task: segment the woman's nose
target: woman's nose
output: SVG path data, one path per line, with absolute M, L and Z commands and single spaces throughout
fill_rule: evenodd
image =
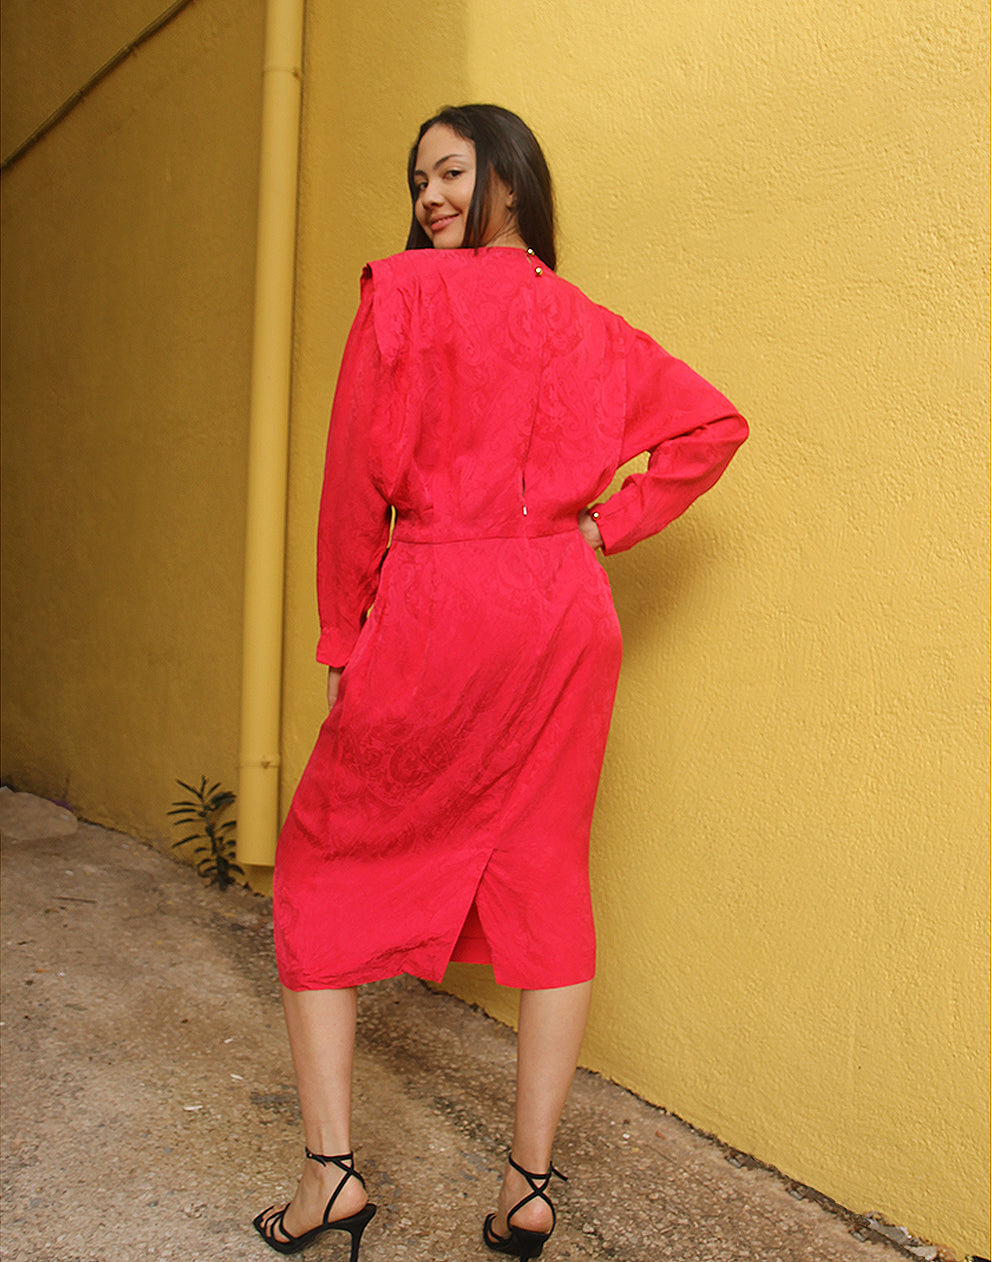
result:
M 436 206 L 442 201 L 439 188 L 436 183 L 432 181 L 423 188 L 421 195 L 421 201 L 426 206 Z

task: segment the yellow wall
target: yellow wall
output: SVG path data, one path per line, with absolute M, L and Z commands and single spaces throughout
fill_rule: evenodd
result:
M 985 698 L 984 551 L 986 440 L 984 205 L 975 159 L 983 141 L 985 6 L 975 2 L 666 3 L 553 0 L 448 6 L 444 29 L 423 20 L 422 7 L 381 1 L 359 7 L 310 5 L 291 504 L 284 789 L 291 793 L 321 716 L 322 672 L 314 665 L 313 532 L 327 406 L 363 260 L 401 247 L 406 225 L 402 159 L 419 119 L 450 100 L 494 100 L 519 110 L 542 135 L 557 179 L 563 226 L 562 273 L 645 328 L 726 390 L 752 420 L 755 434 L 722 485 L 665 535 L 607 563 L 625 633 L 626 661 L 596 820 L 593 863 L 602 959 L 584 1063 L 857 1210 L 875 1210 L 961 1252 L 988 1253 L 986 924 Z M 464 966 L 448 976 L 456 992 L 512 1019 L 513 1002 Z
M 164 841 L 177 777 L 215 776 L 234 788 L 237 761 L 247 396 L 256 200 L 262 18 L 260 0 L 214 0 L 190 7 L 90 93 L 80 107 L 3 175 L 3 713 L 3 778 L 21 787 L 65 799 L 87 817 Z M 157 1 L 42 6 L 31 0 L 5 0 L 4 155 L 165 7 Z

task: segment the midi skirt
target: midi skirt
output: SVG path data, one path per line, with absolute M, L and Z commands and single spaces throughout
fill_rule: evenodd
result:
M 291 991 L 345 987 L 404 973 L 439 982 L 452 959 L 491 964 L 497 982 L 518 988 L 552 988 L 586 981 L 595 973 L 595 942 L 589 883 L 590 828 L 622 653 L 619 628 L 606 573 L 578 529 L 556 525 L 550 534 L 429 541 L 398 525 L 381 571 L 376 599 L 343 674 L 337 702 L 323 724 L 279 838 L 274 879 L 276 952 L 281 980 Z

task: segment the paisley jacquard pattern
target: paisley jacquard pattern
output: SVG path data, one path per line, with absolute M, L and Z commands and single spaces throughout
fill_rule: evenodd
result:
M 280 978 L 292 990 L 347 986 L 406 972 L 438 981 L 451 958 L 491 960 L 498 982 L 539 989 L 591 978 L 596 954 L 588 883 L 589 830 L 620 663 L 620 636 L 606 574 L 578 529 L 578 513 L 603 494 L 621 463 L 646 450 L 650 464 L 596 509 L 607 552 L 619 551 L 660 530 L 717 480 L 748 431 L 732 404 L 679 361 L 519 249 L 413 251 L 368 265 L 363 274 L 361 304 L 344 353 L 331 420 L 318 534 L 319 661 L 344 668 L 338 702 L 323 725 L 280 837 L 275 872 L 275 929 Z

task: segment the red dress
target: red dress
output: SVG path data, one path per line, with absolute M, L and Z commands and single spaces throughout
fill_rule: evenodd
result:
M 717 480 L 748 431 L 732 405 L 690 369 L 520 249 L 409 251 L 365 267 L 360 308 L 347 342 L 333 406 L 318 532 L 319 662 L 345 667 L 337 703 L 323 724 L 279 839 L 275 871 L 275 935 L 281 981 L 292 991 L 350 986 L 406 972 L 439 981 L 450 959 L 491 961 L 497 982 L 526 989 L 565 986 L 593 977 L 595 948 L 588 879 L 589 832 L 622 651 L 607 575 L 577 528 L 578 513 L 605 492 L 619 465 L 648 450 L 650 465 L 597 507 L 606 552 L 617 552 L 662 529 Z

